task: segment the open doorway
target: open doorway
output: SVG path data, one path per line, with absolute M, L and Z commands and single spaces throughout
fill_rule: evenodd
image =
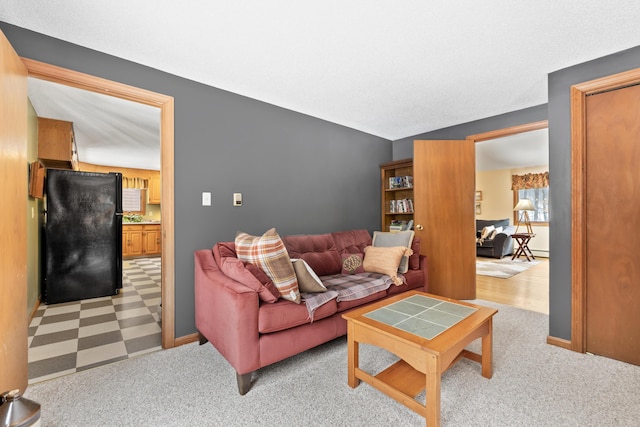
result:
M 517 240 L 509 237 L 509 233 L 526 231 L 521 224 L 522 216 L 513 210 L 519 197 L 523 197 L 518 190 L 512 190 L 512 175 L 525 176 L 548 171 L 548 125 L 547 120 L 470 136 L 466 138 L 476 142 L 476 195 L 475 206 L 477 231 L 481 235 L 476 239 L 477 250 L 476 291 L 479 298 L 548 314 L 549 250 L 549 232 L 548 221 L 533 222 L 533 237 L 529 244 L 536 258 L 530 260 L 523 256 L 512 260 L 512 254 L 518 250 L 519 244 Z M 489 230 L 495 225 L 494 231 Z
M 173 98 L 160 94 L 133 87 L 30 60 L 23 59 L 30 77 L 49 81 L 100 94 L 112 96 L 120 99 L 142 104 L 158 109 L 160 125 L 160 136 L 159 134 L 161 196 L 160 213 L 162 219 L 160 232 L 161 238 L 162 268 L 161 272 L 162 328 L 161 336 L 163 349 L 175 346 L 174 317 L 174 265 L 173 172 L 173 146 L 174 142 L 173 127 L 174 114 L 173 109 Z

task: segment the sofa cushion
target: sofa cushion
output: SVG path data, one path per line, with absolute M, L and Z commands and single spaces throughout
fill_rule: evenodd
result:
M 325 292 L 327 289 L 322 283 L 320 279 L 310 267 L 303 259 L 292 259 L 293 266 L 296 274 L 300 292 L 312 293 Z
M 314 234 L 312 235 L 302 235 L 284 236 L 282 240 L 291 258 L 302 259 L 309 265 L 318 276 L 322 276 L 340 273 L 342 267 L 340 255 L 336 248 L 333 238 L 331 234 Z
M 277 300 L 280 296 L 279 291 L 273 282 L 260 267 L 250 263 L 244 263 L 245 268 L 271 293 Z
M 233 257 L 224 257 L 219 265 L 221 271 L 228 277 L 252 289 L 258 293 L 260 300 L 269 303 L 274 303 L 278 298 L 245 267 L 245 263 L 240 259 Z
M 235 240 L 235 249 L 239 259 L 255 265 L 261 268 L 274 283 L 278 289 L 282 298 L 298 303 L 300 303 L 300 296 L 295 272 L 288 254 L 280 237 L 274 227 L 266 232 L 261 236 L 252 236 L 243 232 L 238 233 Z
M 409 270 L 420 270 L 420 237 L 414 237 L 411 247 L 413 253 L 409 257 Z
M 220 257 L 237 257 L 237 255 L 235 249 L 235 243 L 233 242 L 219 242 L 213 247 L 218 246 L 217 250 L 218 254 L 217 255 Z M 217 251 L 214 251 L 214 257 L 216 257 L 216 253 L 215 252 Z
M 258 310 L 258 328 L 259 332 L 264 334 L 286 330 L 297 326 L 306 324 L 311 322 L 308 311 L 305 304 L 293 304 L 289 301 L 281 299 L 273 304 L 261 304 Z M 319 307 L 315 310 L 313 320 L 314 322 L 332 315 L 337 312 L 337 302 L 333 299 Z
M 369 246 L 364 249 L 365 255 L 363 265 L 366 272 L 374 272 L 388 275 L 397 286 L 403 283 L 402 278 L 398 277 L 398 268 L 403 256 L 408 256 L 412 253 L 410 248 L 401 246 L 391 247 L 379 247 Z
M 480 234 L 480 238 L 483 239 L 489 239 L 491 234 L 492 234 L 495 229 L 495 226 L 491 225 L 489 225 L 484 227 L 483 227 Z
M 341 253 L 342 263 L 342 274 L 353 274 L 364 273 L 363 260 L 365 254 L 359 253 L 355 253 L 351 254 Z
M 354 300 L 345 300 L 337 302 L 337 312 L 343 312 L 352 308 L 364 305 L 364 304 L 382 299 L 386 296 L 387 290 L 382 290 L 373 294 Z M 395 287 L 394 285 L 390 287 Z
M 408 230 L 395 233 L 376 231 L 373 233 L 372 246 L 377 247 L 393 247 L 402 246 L 410 248 L 415 234 L 413 230 Z M 398 273 L 405 273 L 409 267 L 409 255 L 402 256 L 402 258 L 398 268 Z
M 235 242 L 219 242 L 212 248 L 213 258 L 222 272 L 225 258 L 237 259 L 237 255 L 235 251 Z M 280 297 L 280 293 L 273 282 L 261 268 L 246 262 L 239 260 L 244 266 L 253 276 L 259 282 L 277 299 Z M 226 275 L 243 284 L 250 287 L 260 293 L 264 290 L 255 285 L 255 281 L 250 278 L 243 275 L 232 277 L 233 272 L 225 272 Z M 269 303 L 271 298 L 267 295 L 261 294 L 261 300 Z
M 510 225 L 510 221 L 508 217 L 504 219 L 496 220 L 483 220 L 477 219 L 476 222 L 476 231 L 479 232 L 485 227 L 493 225 L 495 227 L 500 227 L 500 226 L 504 228 Z
M 372 243 L 372 239 L 370 234 L 367 230 L 361 229 L 359 230 L 351 230 L 331 233 L 337 250 L 340 254 L 347 253 L 363 253 L 366 246 L 370 246 Z

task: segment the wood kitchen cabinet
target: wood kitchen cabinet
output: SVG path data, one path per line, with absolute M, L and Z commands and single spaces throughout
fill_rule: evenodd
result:
M 123 257 L 128 257 L 139 256 L 143 255 L 143 231 L 141 225 L 123 225 L 122 229 L 123 237 L 122 243 Z
M 161 181 L 159 172 L 156 174 L 152 175 L 149 181 L 148 196 L 148 204 L 161 204 Z
M 122 244 L 123 254 L 123 258 L 145 256 L 157 255 L 161 254 L 161 224 L 127 224 L 122 226 L 123 239 Z
M 38 117 L 38 158 L 48 167 L 78 170 L 77 153 L 72 122 Z
M 161 254 L 161 225 L 143 225 L 143 255 L 154 255 Z

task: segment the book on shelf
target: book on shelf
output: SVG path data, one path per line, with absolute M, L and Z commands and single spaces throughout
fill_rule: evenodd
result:
M 399 199 L 395 200 L 390 200 L 390 213 L 413 213 L 414 209 L 413 203 L 412 199 Z
M 394 220 L 390 222 L 389 231 L 394 232 L 396 232 L 408 230 L 412 229 L 413 225 L 413 220 L 408 221 L 400 220 Z
M 413 180 L 412 176 L 396 176 L 392 177 L 389 177 L 389 189 L 408 188 L 412 188 L 413 186 Z

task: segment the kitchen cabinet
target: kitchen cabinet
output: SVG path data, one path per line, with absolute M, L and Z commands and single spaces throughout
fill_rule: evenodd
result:
M 154 255 L 161 254 L 161 225 L 143 225 L 143 255 Z
M 148 204 L 161 204 L 161 183 L 160 174 L 158 173 L 151 176 L 149 180 L 148 197 Z
M 141 225 L 123 225 L 122 229 L 123 237 L 122 243 L 123 257 L 127 257 L 140 256 L 143 254 L 143 231 Z
M 74 138 L 73 123 L 66 121 L 38 117 L 38 158 L 48 167 L 78 170 L 77 151 Z
M 123 225 L 122 229 L 123 237 L 122 247 L 123 251 L 122 258 L 156 255 L 161 254 L 161 224 L 133 224 L 129 223 Z

